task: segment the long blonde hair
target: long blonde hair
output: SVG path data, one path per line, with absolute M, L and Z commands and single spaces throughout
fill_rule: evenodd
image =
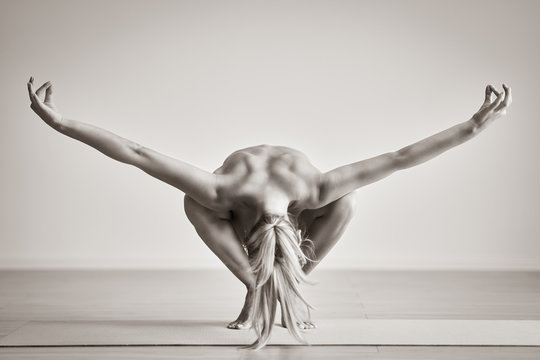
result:
M 299 288 L 300 283 L 309 283 L 302 268 L 308 261 L 312 261 L 306 254 L 312 253 L 310 240 L 304 238 L 296 223 L 280 215 L 267 214 L 262 216 L 247 236 L 246 247 L 252 270 L 256 278 L 256 287 L 252 310 L 250 317 L 252 325 L 257 335 L 257 340 L 249 347 L 256 350 L 266 345 L 269 341 L 275 318 L 278 298 L 281 304 L 282 317 L 289 332 L 300 342 L 306 343 L 300 332 L 298 324 L 306 320 L 306 312 L 309 319 L 310 314 L 309 310 L 313 308 L 300 293 Z

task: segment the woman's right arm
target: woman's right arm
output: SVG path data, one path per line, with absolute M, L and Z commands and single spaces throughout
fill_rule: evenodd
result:
M 124 138 L 104 129 L 85 123 L 62 117 L 54 103 L 53 98 L 52 84 L 48 82 L 44 84 L 37 90 L 33 92 L 33 78 L 31 78 L 27 85 L 32 108 L 43 121 L 60 133 L 82 142 L 96 149 L 111 158 L 137 167 L 149 174 L 179 189 L 203 205 L 211 209 L 221 209 L 222 205 L 219 201 L 217 190 L 221 179 L 216 175 L 203 170 L 182 161 L 157 152 Z M 44 101 L 40 99 L 45 91 Z

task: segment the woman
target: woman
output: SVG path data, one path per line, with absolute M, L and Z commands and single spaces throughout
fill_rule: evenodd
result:
M 466 121 L 404 148 L 322 173 L 312 165 L 303 153 L 286 147 L 262 145 L 236 151 L 228 157 L 220 168 L 210 173 L 179 160 L 167 156 L 94 126 L 62 117 L 54 104 L 52 83 L 46 82 L 34 92 L 32 76 L 27 85 L 32 108 L 41 119 L 61 133 L 90 145 L 113 159 L 135 166 L 185 193 L 184 203 L 187 216 L 204 242 L 246 287 L 247 291 L 244 305 L 237 319 L 227 326 L 232 329 L 254 328 L 258 338 L 251 346 L 257 350 L 269 341 L 278 300 L 281 307 L 282 323 L 298 340 L 303 341 L 300 330 L 315 327 L 309 318 L 309 305 L 299 292 L 299 285 L 307 281 L 306 277 L 341 237 L 353 215 L 356 189 L 381 179 L 395 172 L 424 162 L 472 138 L 494 120 L 504 114 L 511 101 L 511 90 L 505 85 L 500 93 L 489 84 L 485 91 L 485 99 L 479 111 Z

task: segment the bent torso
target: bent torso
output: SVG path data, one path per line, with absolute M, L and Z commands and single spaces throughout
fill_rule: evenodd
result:
M 255 208 L 265 202 L 271 202 L 276 200 L 287 203 L 289 213 L 296 216 L 305 209 L 313 208 L 318 196 L 318 188 L 321 172 L 311 164 L 309 160 L 302 152 L 286 147 L 280 146 L 260 145 L 239 150 L 228 156 L 221 167 L 214 171 L 214 174 L 223 175 L 218 190 L 219 201 L 229 209 L 231 220 L 236 231 L 240 237 L 255 221 Z

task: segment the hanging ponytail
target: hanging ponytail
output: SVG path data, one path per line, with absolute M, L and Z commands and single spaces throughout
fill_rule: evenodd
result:
M 303 251 L 310 248 L 310 241 L 306 239 L 302 240 L 301 232 L 288 220 L 281 215 L 263 215 L 260 221 L 256 224 L 248 237 L 246 245 L 251 267 L 256 279 L 256 286 L 252 311 L 250 315 L 251 322 L 258 339 L 249 347 L 256 350 L 266 345 L 270 339 L 272 328 L 275 320 L 278 298 L 280 302 L 283 321 L 289 332 L 300 342 L 306 343 L 299 329 L 299 324 L 306 320 L 306 312 L 308 317 L 311 306 L 300 293 L 299 287 L 301 283 L 310 283 L 301 268 L 310 260 Z M 303 304 L 306 311 L 301 306 Z

